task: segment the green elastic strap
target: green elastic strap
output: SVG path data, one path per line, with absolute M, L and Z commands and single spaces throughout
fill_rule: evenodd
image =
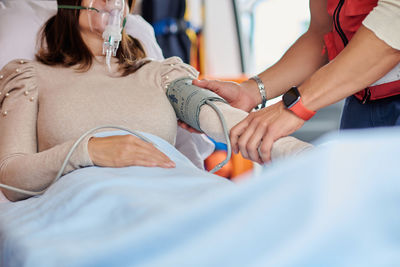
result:
M 100 12 L 99 10 L 93 7 L 85 7 L 81 6 L 65 5 L 58 5 L 58 9 L 66 9 L 83 10 L 94 10 L 92 11 Z
M 125 17 L 123 22 L 122 20 L 122 30 L 125 28 L 126 21 L 126 17 Z M 123 31 L 121 31 L 121 32 L 122 32 Z
M 127 19 L 125 16 L 123 21 L 121 33 L 123 32 L 123 30 L 125 27 L 127 20 Z

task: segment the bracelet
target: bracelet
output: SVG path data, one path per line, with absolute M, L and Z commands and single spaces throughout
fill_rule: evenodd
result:
M 255 81 L 257 84 L 260 94 L 262 98 L 262 101 L 260 105 L 259 105 L 255 108 L 256 110 L 264 108 L 266 105 L 267 100 L 266 95 L 265 87 L 264 84 L 260 78 L 257 75 L 250 78 L 250 79 Z

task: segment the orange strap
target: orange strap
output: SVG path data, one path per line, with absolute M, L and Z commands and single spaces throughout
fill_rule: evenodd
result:
M 292 112 L 300 118 L 306 121 L 312 118 L 316 113 L 315 111 L 310 110 L 305 107 L 300 99 L 296 104 L 289 108 Z

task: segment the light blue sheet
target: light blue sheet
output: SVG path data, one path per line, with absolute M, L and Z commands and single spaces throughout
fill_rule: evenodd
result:
M 267 166 L 257 177 L 237 185 L 223 179 L 196 169 L 191 163 L 171 146 L 158 138 L 151 137 L 177 164 L 177 168 L 172 170 L 136 167 L 116 169 L 91 167 L 75 171 L 65 176 L 55 184 L 42 196 L 15 203 L 0 204 L 0 266 L 232 266 L 400 266 L 400 177 L 399 173 L 400 155 L 400 129 L 381 130 L 346 133 L 340 136 L 333 136 L 322 141 L 323 145 L 306 154 Z

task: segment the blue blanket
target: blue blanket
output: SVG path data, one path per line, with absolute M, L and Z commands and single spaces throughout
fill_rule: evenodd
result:
M 314 150 L 303 155 L 266 166 L 258 176 L 241 183 L 237 184 L 197 169 L 182 155 L 171 146 L 159 138 L 148 135 L 178 166 L 174 169 L 132 167 L 119 169 L 91 167 L 78 170 L 64 176 L 43 195 L 15 203 L 0 204 L 0 266 L 232 266 L 394 266 L 400 264 L 400 178 L 399 171 L 400 129 L 353 132 L 327 138 Z

